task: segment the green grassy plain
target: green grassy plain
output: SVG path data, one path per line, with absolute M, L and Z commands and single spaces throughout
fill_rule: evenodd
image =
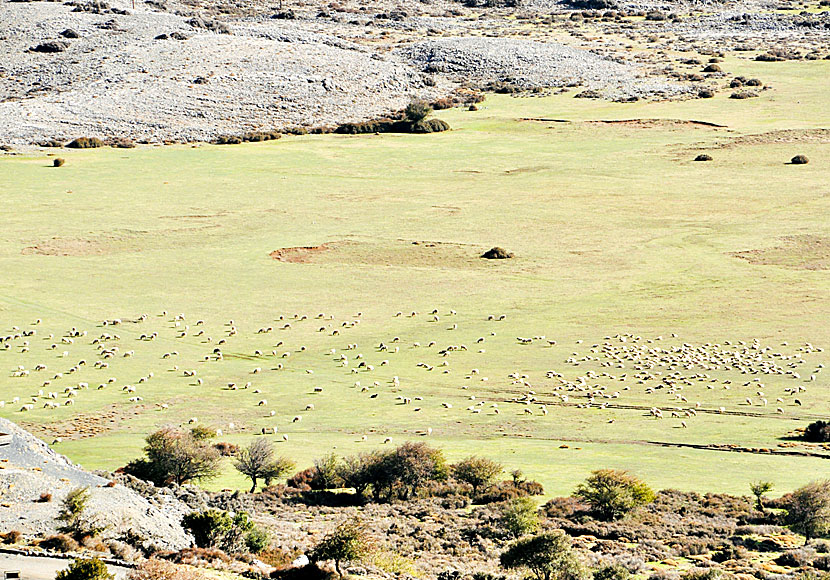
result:
M 0 392 L 7 403 L 0 416 L 42 426 L 115 413 L 95 437 L 65 440 L 54 447 L 87 467 L 113 469 L 139 454 L 143 436 L 157 426 L 197 419 L 226 429 L 224 439 L 245 445 L 262 426 L 278 426 L 280 451 L 304 466 L 328 452 L 346 453 L 422 437 L 431 426 L 430 440 L 456 459 L 472 453 L 491 456 L 543 482 L 549 494 L 567 493 L 594 468 L 629 468 L 657 487 L 745 493 L 752 480 L 769 479 L 783 492 L 828 473 L 828 460 L 659 446 L 645 442 L 740 445 L 775 448 L 786 433 L 830 412 L 827 377 L 819 374 L 797 407 L 789 399 L 781 415 L 772 401 L 788 386 L 808 383 L 783 377 L 763 377 L 770 406 L 744 405 L 755 390 L 738 371 L 711 374 L 734 379 L 731 391 L 689 387 L 685 394 L 708 410 L 752 411 L 759 416 L 701 413 L 682 428 L 678 419 L 655 420 L 636 409 L 551 406 L 549 415 L 527 415 L 505 400 L 523 391 L 507 374 L 524 373 L 541 399 L 559 383 L 544 376 L 551 369 L 572 380 L 587 370 L 630 375 L 618 403 L 629 405 L 671 405 L 674 397 L 646 394 L 628 370 L 564 362 L 618 332 L 665 339 L 654 346 L 756 339 L 791 355 L 805 343 L 830 347 L 830 277 L 821 260 L 830 238 L 830 139 L 815 130 L 828 127 L 826 96 L 830 91 L 830 61 L 763 63 L 728 58 L 721 66 L 732 74 L 759 77 L 772 87 L 755 100 L 728 100 L 728 89 L 713 99 L 622 104 L 573 98 L 572 93 L 542 98 L 490 97 L 476 113 L 458 109 L 438 113 L 455 129 L 445 134 L 288 137 L 264 144 L 62 151 L 66 166 L 55 169 L 46 153 L 0 158 L 0 194 L 4 215 L 0 244 L 0 335 L 42 319 L 26 353 L 19 346 L 0 353 Z M 38 389 L 58 391 L 88 381 L 71 408 L 18 410 Z M 120 351 L 103 371 L 91 367 L 97 356 L 90 339 L 104 332 L 120 334 Z M 276 249 L 332 243 L 303 263 L 278 262 L 268 255 Z M 772 264 L 752 263 L 732 253 L 778 247 Z M 516 252 L 515 260 L 487 262 L 476 256 L 495 244 Z M 230 468 L 208 487 L 245 487 Z M 101 328 L 103 319 L 130 319 L 147 312 L 147 322 Z M 817 352 L 805 354 L 804 375 L 829 358 Z M 682 122 L 608 124 L 598 120 L 674 119 Z M 73 326 L 89 335 L 61 345 L 60 337 Z M 350 373 L 359 352 L 376 370 Z M 224 361 L 203 361 L 223 337 Z M 49 369 L 12 378 L 18 364 L 30 369 L 40 362 Z M 439 357 L 437 347 L 465 344 L 469 350 Z M 811 158 L 805 167 L 784 164 L 796 153 Z M 205 382 L 200 386 L 181 372 L 192 367 Z M 227 391 L 226 384 L 251 381 L 250 389 Z M 708 164 L 691 161 L 701 151 L 715 157 Z M 479 400 L 487 401 L 479 415 L 465 409 Z M 523 347 L 515 337 L 546 336 Z M 66 371 L 83 358 L 88 364 L 72 375 Z M 381 340 L 400 352 L 377 352 Z M 151 343 L 137 338 L 155 331 L 160 337 Z M 687 123 L 691 119 L 725 126 L 720 128 Z M 348 368 L 337 365 L 340 353 L 349 356 Z M 396 397 L 424 397 L 405 406 Z M 187 317 L 175 328 L 172 316 L 181 312 Z M 231 318 L 239 333 L 227 338 Z M 188 337 L 175 338 L 187 323 Z M 117 382 L 97 390 L 111 376 Z

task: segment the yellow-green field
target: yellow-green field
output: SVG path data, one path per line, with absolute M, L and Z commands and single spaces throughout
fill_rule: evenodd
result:
M 96 434 L 57 442 L 53 447 L 89 468 L 115 469 L 139 454 L 144 434 L 159 426 L 192 419 L 224 429 L 222 439 L 244 444 L 264 427 L 277 426 L 280 451 L 304 466 L 328 452 L 347 453 L 427 437 L 453 460 L 472 453 L 491 456 L 543 482 L 549 494 L 568 493 L 592 468 L 627 467 L 658 487 L 745 493 L 752 480 L 769 479 L 780 493 L 828 473 L 829 462 L 821 458 L 663 446 L 658 444 L 728 444 L 777 450 L 787 432 L 830 414 L 829 375 L 815 371 L 828 362 L 830 303 L 830 137 L 826 95 L 830 93 L 830 61 L 763 63 L 727 59 L 721 66 L 730 73 L 759 77 L 772 88 L 756 99 L 732 100 L 728 90 L 707 101 L 619 104 L 572 98 L 572 94 L 540 98 L 490 97 L 476 113 L 458 109 L 438 113 L 455 129 L 445 134 L 289 137 L 266 144 L 60 151 L 67 165 L 55 169 L 46 153 L 0 158 L 0 336 L 36 328 L 0 352 L 2 415 L 46 433 Z M 638 381 L 635 361 L 578 360 L 601 355 L 602 344 L 642 349 L 714 345 L 731 352 L 749 348 L 754 338 L 761 342 L 754 354 L 793 356 L 775 363 L 801 376 L 706 369 L 694 364 L 650 368 L 650 372 L 696 374 L 681 391 L 655 390 L 660 379 Z M 488 261 L 476 257 L 495 244 L 516 253 L 514 260 Z M 118 351 L 105 360 L 93 338 L 116 333 Z M 242 487 L 246 484 L 229 469 L 209 487 Z M 531 390 L 548 408 L 508 402 Z M 59 393 L 54 400 L 38 397 L 31 411 L 19 410 L 40 390 Z M 324 245 L 318 251 L 283 251 L 281 262 L 270 255 L 277 249 Z M 670 418 L 671 408 L 693 409 L 700 402 L 698 416 Z M 67 407 L 64 389 L 88 382 Z M 610 398 L 597 397 L 589 409 L 587 393 L 605 386 Z M 65 344 L 60 339 L 73 327 L 88 333 Z M 796 153 L 811 159 L 804 167 L 785 164 Z M 574 385 L 584 376 L 588 389 L 570 389 L 548 370 Z M 651 405 L 665 409 L 663 420 L 648 416 Z M 691 161 L 702 151 L 713 156 L 712 162 Z M 783 389 L 806 385 L 796 398 Z M 450 344 L 467 348 L 439 355 Z M 30 374 L 14 377 L 19 364 Z

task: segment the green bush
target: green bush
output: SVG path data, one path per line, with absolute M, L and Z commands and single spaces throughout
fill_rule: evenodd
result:
M 597 569 L 593 573 L 593 580 L 628 580 L 631 575 L 628 569 L 624 566 L 615 562 L 614 564 L 607 565 Z
M 258 527 L 255 527 L 245 535 L 245 545 L 249 552 L 253 554 L 259 554 L 269 547 L 271 538 L 269 534 L 264 530 Z
M 80 137 L 75 139 L 66 145 L 67 148 L 85 149 L 88 148 L 99 148 L 104 146 L 104 142 L 98 138 L 94 137 Z
M 53 167 L 60 167 L 64 165 L 65 163 L 65 159 L 61 158 L 55 158 L 53 161 Z
M 513 537 L 517 537 L 537 531 L 539 527 L 539 518 L 537 506 L 534 501 L 526 497 L 511 500 L 504 508 L 501 514 L 500 523 L 503 530 Z
M 404 111 L 404 116 L 406 120 L 414 124 L 424 120 L 432 111 L 432 109 L 428 103 L 422 100 L 412 100 L 407 106 Z
M 412 124 L 411 127 L 410 132 L 420 134 L 440 132 L 446 131 L 450 129 L 449 124 L 440 119 L 431 118 L 433 119 L 423 119 Z
M 113 580 L 114 576 L 110 574 L 105 563 L 98 558 L 84 559 L 80 558 L 74 560 L 67 569 L 62 570 L 57 573 L 55 580 Z
M 245 512 L 239 512 L 232 516 L 227 512 L 215 509 L 209 509 L 201 512 L 193 512 L 184 516 L 182 520 L 182 527 L 191 533 L 197 546 L 201 548 L 218 548 L 228 553 L 240 553 L 248 549 L 248 536 L 257 529 Z M 258 547 L 263 540 L 261 535 L 256 534 L 251 539 L 253 547 Z

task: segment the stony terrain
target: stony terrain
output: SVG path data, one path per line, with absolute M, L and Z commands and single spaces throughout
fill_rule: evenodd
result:
M 297 127 L 314 128 L 379 117 L 401 108 L 412 98 L 439 99 L 463 84 L 477 88 L 505 82 L 521 89 L 576 87 L 594 96 L 616 100 L 682 98 L 697 94 L 697 88 L 670 74 L 663 50 L 762 49 L 786 41 L 788 48 L 814 54 L 828 34 L 826 12 L 806 16 L 769 12 L 768 7 L 731 3 L 711 12 L 692 6 L 659 2 L 607 4 L 621 9 L 611 17 L 584 19 L 576 4 L 528 1 L 515 8 L 484 9 L 473 2 L 432 1 L 411 5 L 391 2 L 270 5 L 263 2 L 236 3 L 140 0 L 57 2 L 3 0 L 0 27 L 0 143 L 20 145 L 85 136 L 153 142 L 209 140 L 222 135 Z M 635 16 L 655 7 L 666 11 L 659 21 L 642 21 Z M 652 37 L 649 51 L 633 53 L 631 43 Z M 683 18 L 665 18 L 671 9 L 683 14 Z
M 88 508 L 90 515 L 101 525 L 106 527 L 102 538 L 117 538 L 129 531 L 137 537 L 143 537 L 150 544 L 167 549 L 179 549 L 190 544 L 189 540 L 179 523 L 181 516 L 191 510 L 170 493 L 157 493 L 150 501 L 122 485 L 110 485 L 110 480 L 87 472 L 70 462 L 67 458 L 52 451 L 49 446 L 8 420 L 0 419 L 0 432 L 12 434 L 12 443 L 0 448 L 0 527 L 3 531 L 17 530 L 28 536 L 41 536 L 55 533 L 60 524 L 56 519 L 62 500 L 70 490 L 81 487 L 89 487 L 92 496 Z M 42 494 L 52 494 L 49 501 L 42 501 Z

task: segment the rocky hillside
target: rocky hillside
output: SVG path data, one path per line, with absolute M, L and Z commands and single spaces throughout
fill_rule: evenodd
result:
M 190 539 L 178 523 L 183 515 L 191 510 L 168 490 L 157 493 L 149 500 L 123 485 L 113 485 L 109 480 L 85 471 L 54 451 L 46 444 L 8 420 L 0 418 L 0 432 L 11 433 L 11 444 L 0 447 L 0 527 L 4 531 L 18 530 L 26 536 L 45 536 L 56 532 L 60 524 L 56 518 L 63 499 L 70 490 L 87 486 L 92 494 L 87 510 L 89 515 L 106 528 L 102 535 L 103 539 L 116 539 L 129 532 L 140 538 L 149 546 L 168 549 L 180 549 L 190 545 Z

